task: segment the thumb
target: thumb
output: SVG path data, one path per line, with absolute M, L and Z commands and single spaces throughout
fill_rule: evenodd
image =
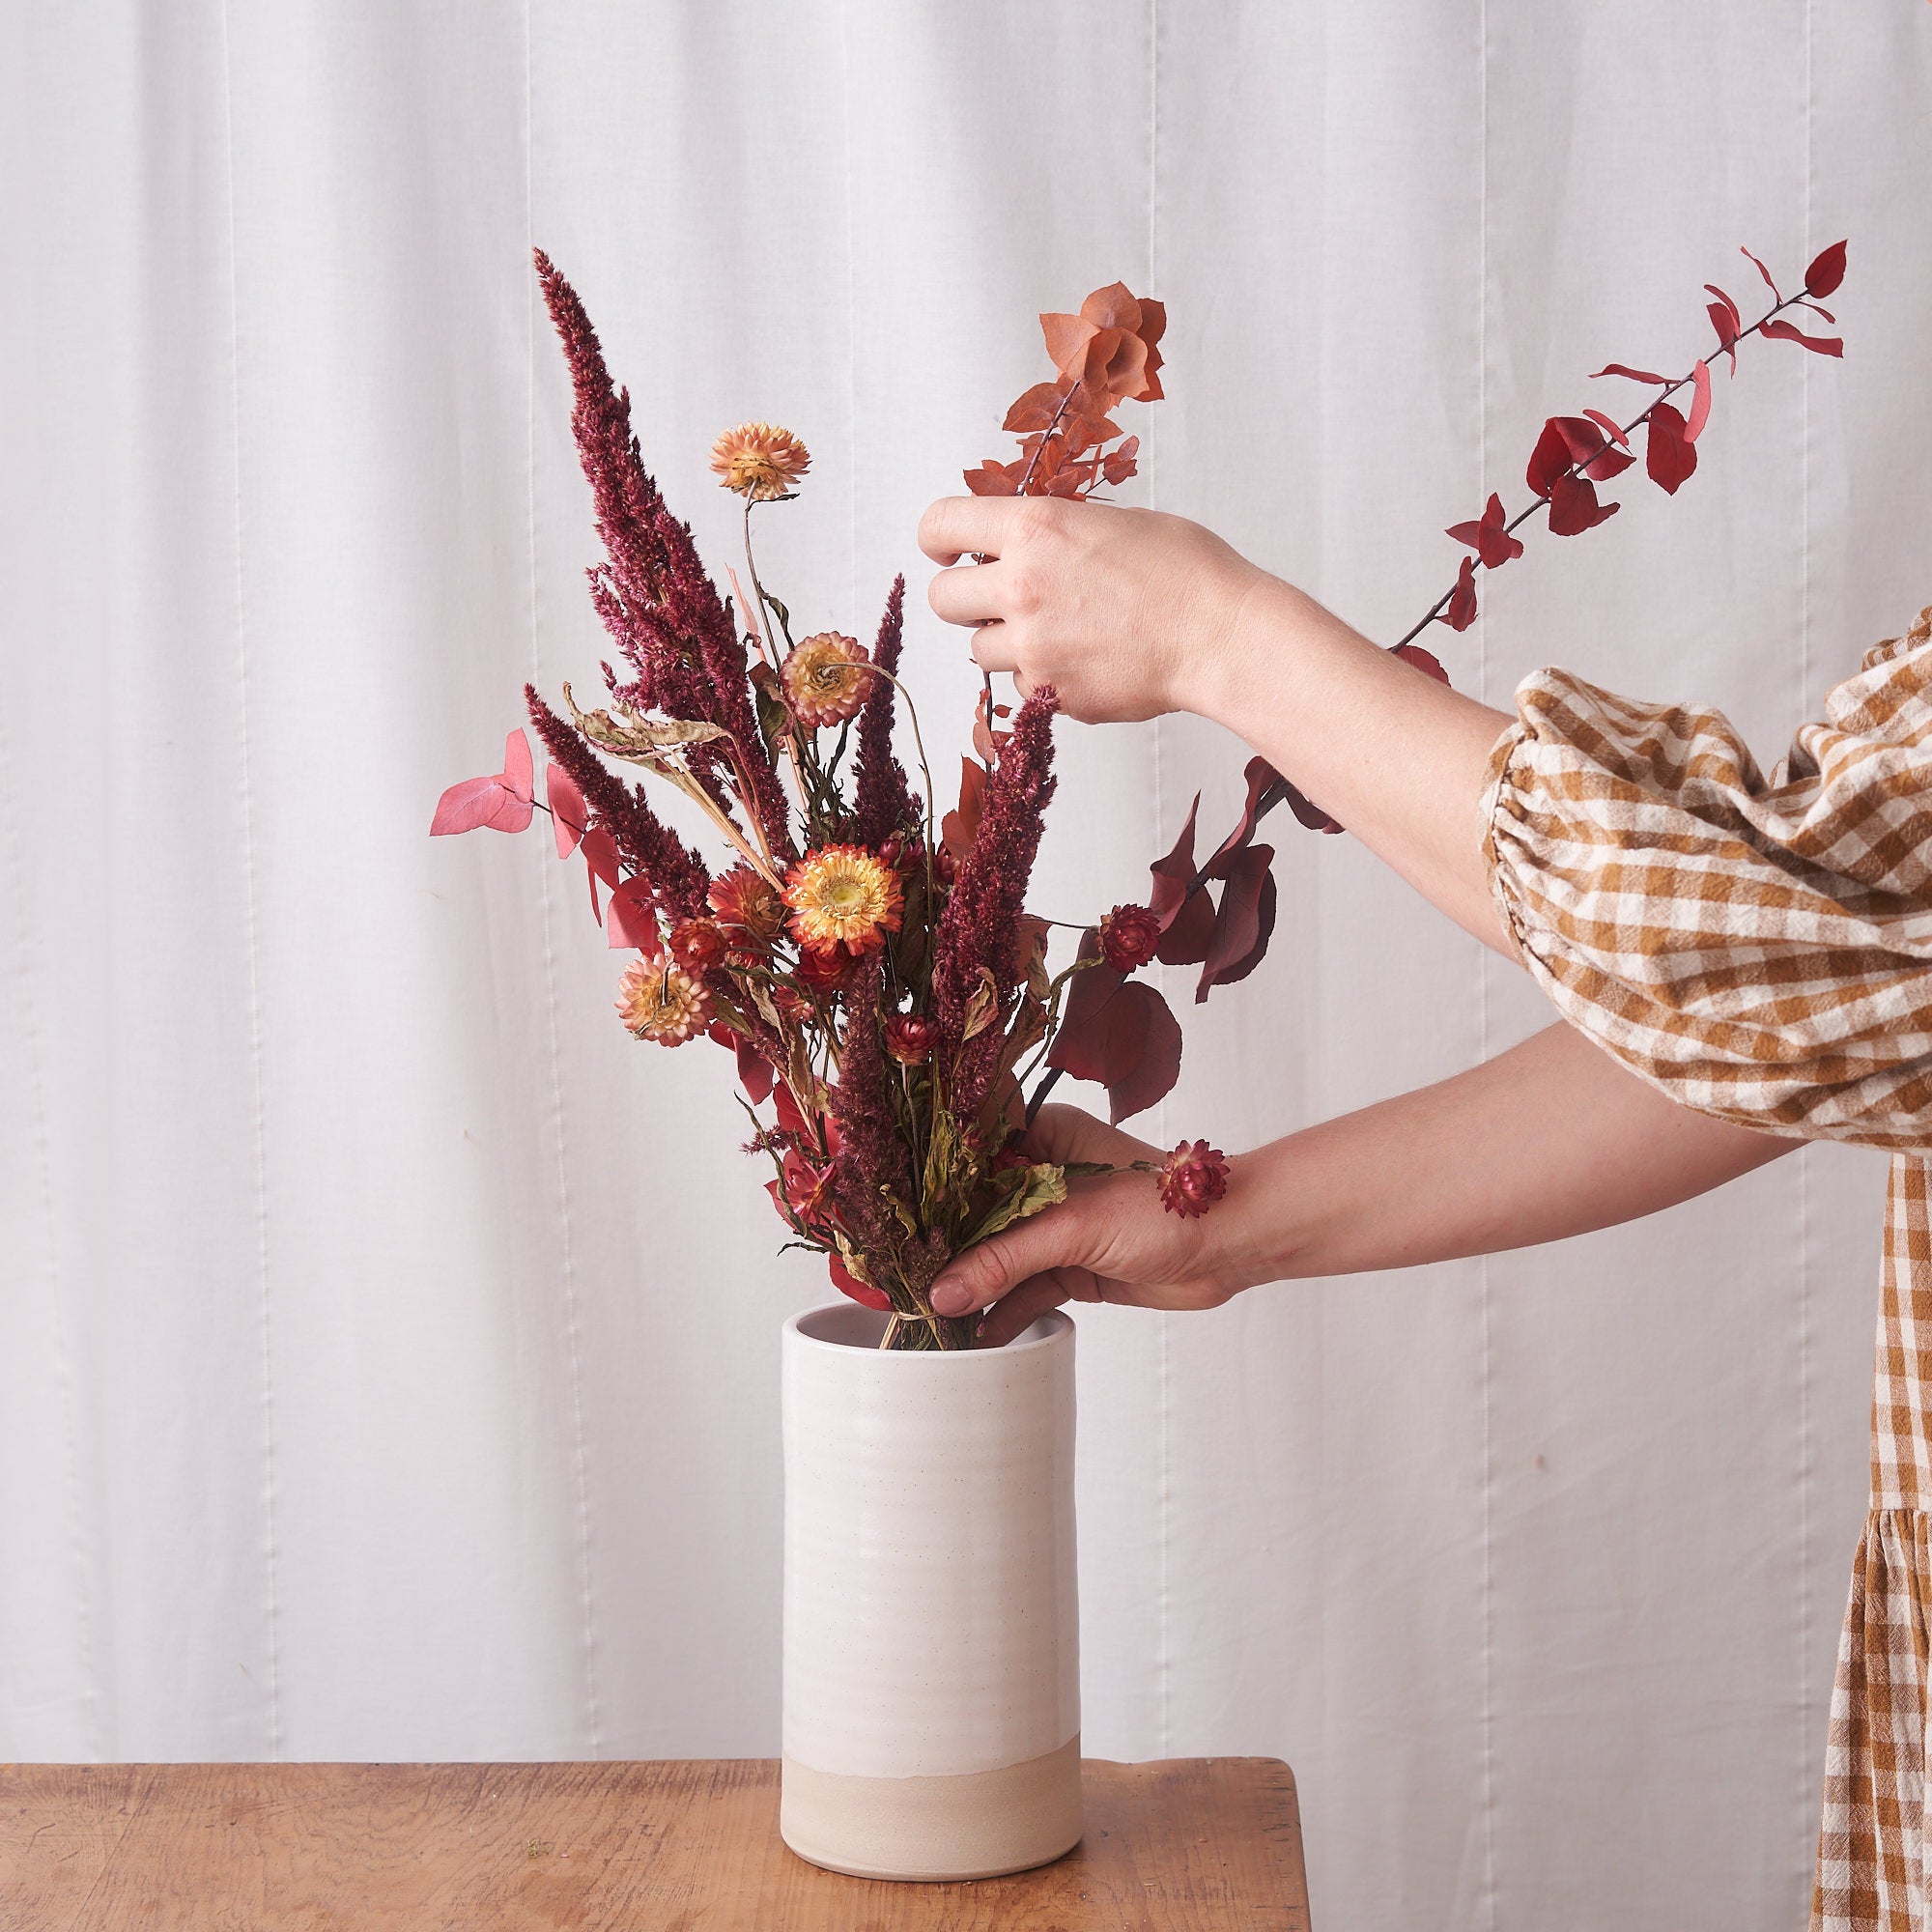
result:
M 930 1298 L 936 1314 L 959 1316 L 986 1308 L 1023 1281 L 1057 1266 L 1084 1265 L 1087 1248 L 1085 1215 L 1069 1202 L 1044 1211 L 1017 1227 L 972 1247 L 952 1261 L 934 1281 Z

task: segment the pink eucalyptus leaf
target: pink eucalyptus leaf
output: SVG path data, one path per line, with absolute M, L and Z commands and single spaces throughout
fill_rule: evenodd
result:
M 566 770 L 553 762 L 546 769 L 546 796 L 551 812 L 557 852 L 560 858 L 568 859 L 581 843 L 587 826 L 587 812 L 579 787 Z
M 533 815 L 533 766 L 530 747 L 524 729 L 518 728 L 507 734 L 503 769 L 498 775 L 467 781 L 447 788 L 440 799 L 431 829 L 432 836 L 457 834 L 483 826 L 512 834 L 526 830 Z
M 1643 383 L 1668 386 L 1673 379 L 1656 373 L 1643 371 L 1619 363 L 1614 362 L 1592 374 L 1592 379 L 1609 376 L 1617 376 Z
M 1630 445 L 1627 435 L 1613 417 L 1593 409 L 1586 409 L 1583 413 L 1603 431 L 1607 439 L 1619 446 L 1628 449 Z
M 619 886 L 611 893 L 607 911 L 606 925 L 609 945 L 613 948 L 634 948 L 655 955 L 662 945 L 657 923 L 653 900 L 643 880 L 634 877 Z
M 1686 422 L 1685 435 L 1687 440 L 1694 443 L 1704 428 L 1709 416 L 1712 398 L 1710 372 L 1707 361 L 1700 359 L 1694 366 L 1692 373 L 1693 394 L 1692 404 Z

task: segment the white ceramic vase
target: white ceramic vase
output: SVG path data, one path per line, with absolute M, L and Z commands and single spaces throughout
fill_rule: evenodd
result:
M 962 1880 L 1025 1869 L 1063 1856 L 1081 1836 L 1077 1595 L 1074 1513 L 1074 1328 L 1065 1314 L 1049 1314 L 1006 1349 L 951 1352 L 880 1352 L 885 1317 L 847 1301 L 796 1317 L 784 1327 L 782 1355 L 785 1482 L 782 1838 L 797 1854 L 825 1868 L 881 1879 Z

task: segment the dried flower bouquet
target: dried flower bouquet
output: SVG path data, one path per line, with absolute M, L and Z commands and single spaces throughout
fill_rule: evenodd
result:
M 935 822 L 932 778 L 900 676 L 904 579 L 893 584 L 871 649 L 833 629 L 795 637 L 791 610 L 764 584 L 753 546 L 753 513 L 792 498 L 810 469 L 809 451 L 784 428 L 749 422 L 717 440 L 711 469 L 744 499 L 745 579 L 725 600 L 648 472 L 580 298 L 542 253 L 535 265 L 574 379 L 573 426 L 608 560 L 588 572 L 592 600 L 623 661 L 604 668 L 604 703 L 585 709 L 563 685 L 563 715 L 526 687 L 528 713 L 551 756 L 540 806 L 527 738 L 512 731 L 502 772 L 450 787 L 431 830 L 522 830 L 547 810 L 560 857 L 583 856 L 591 904 L 612 945 L 633 951 L 617 990 L 620 1020 L 637 1039 L 672 1047 L 704 1035 L 731 1051 L 754 1130 L 746 1150 L 772 1160 L 771 1197 L 793 1241 L 826 1256 L 833 1283 L 854 1299 L 892 1313 L 886 1347 L 931 1350 L 969 1347 L 974 1323 L 934 1314 L 927 1288 L 954 1254 L 1065 1197 L 1068 1171 L 1023 1151 L 1027 1079 L 1053 1067 L 1107 1085 L 1116 1121 L 1147 1108 L 1171 1089 L 1179 1067 L 1179 1027 L 1156 989 L 1131 977 L 1153 958 L 1203 965 L 1200 990 L 1244 977 L 1264 954 L 1273 921 L 1273 887 L 1248 813 L 1201 874 L 1183 858 L 1155 872 L 1151 905 L 1118 907 L 1083 933 L 1076 958 L 1056 973 L 1047 966 L 1048 923 L 1024 910 L 1028 884 L 1052 794 L 1053 692 L 1037 691 L 1013 715 L 982 698 L 956 807 Z M 1162 309 L 1116 285 L 1041 323 L 1058 373 L 1015 402 L 1006 425 L 1023 438 L 1018 459 L 969 475 L 975 487 L 1078 498 L 1134 473 L 1136 445 L 1111 414 L 1122 402 L 1158 400 Z M 1148 1167 L 1172 1212 L 1201 1215 L 1226 1191 L 1226 1162 L 1199 1139 Z M 615 776 L 613 762 L 677 789 L 706 816 L 726 857 L 714 867 L 659 816 L 643 785 Z M 902 699 L 923 771 L 915 792 L 894 743 Z

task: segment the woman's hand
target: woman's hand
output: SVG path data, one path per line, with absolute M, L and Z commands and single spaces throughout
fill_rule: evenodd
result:
M 1163 1310 L 1202 1309 L 1222 1304 L 1244 1285 L 1229 1269 L 1208 1231 L 1215 1215 L 1186 1220 L 1164 1209 L 1152 1178 L 1142 1172 L 1072 1179 L 1066 1201 L 966 1251 L 937 1278 L 931 1293 L 935 1310 L 951 1317 L 987 1308 L 980 1338 L 986 1346 L 1001 1346 L 1014 1338 L 1043 1313 L 1068 1300 L 1130 1303 Z M 1027 1150 L 1037 1160 L 1060 1162 L 1099 1161 L 1122 1167 L 1133 1160 L 1162 1158 L 1159 1151 L 1068 1105 L 1044 1106 L 1027 1139 Z M 1229 1204 L 1222 1202 L 1213 1214 L 1226 1215 Z M 1231 1193 L 1241 1184 L 1237 1166 Z
M 934 579 L 928 593 L 934 612 L 951 623 L 978 626 L 973 654 L 983 670 L 1013 672 L 1023 696 L 1035 686 L 1052 684 L 1066 714 L 1088 723 L 1142 721 L 1177 708 L 1190 708 L 1203 673 L 1232 648 L 1243 602 L 1266 575 L 1200 525 L 1152 511 L 1045 498 L 944 498 L 930 505 L 920 525 L 920 546 L 942 565 L 975 554 L 988 560 L 947 569 Z

